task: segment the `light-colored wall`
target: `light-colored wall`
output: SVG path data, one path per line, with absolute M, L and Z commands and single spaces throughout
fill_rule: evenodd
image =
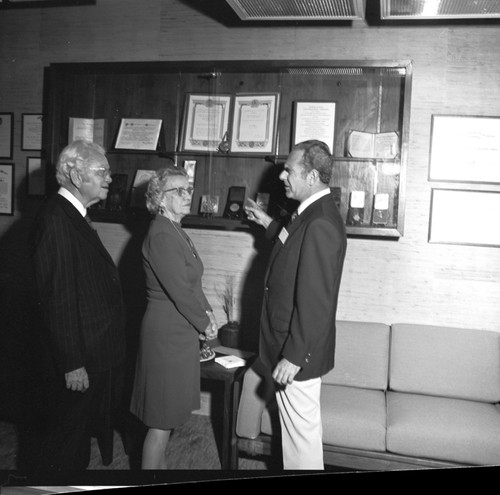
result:
M 349 239 L 338 316 L 343 319 L 391 322 L 401 321 L 440 324 L 500 331 L 500 248 L 437 245 L 427 243 L 431 187 L 451 184 L 427 182 L 431 114 L 500 115 L 500 30 L 497 25 L 423 26 L 417 22 L 412 26 L 370 26 L 364 21 L 353 22 L 352 26 L 253 26 L 233 27 L 217 20 L 215 9 L 211 17 L 190 6 L 189 0 L 98 0 L 96 6 L 0 11 L 0 112 L 15 112 L 14 153 L 17 186 L 21 186 L 25 173 L 25 158 L 34 154 L 20 151 L 21 114 L 42 112 L 43 67 L 56 62 L 137 61 L 217 59 L 361 59 L 411 59 L 414 63 L 408 171 L 407 175 L 405 233 L 399 241 Z M 224 319 L 214 287 L 224 281 L 225 274 L 234 274 L 237 282 L 243 280 L 255 254 L 253 239 L 247 234 L 195 230 L 191 233 L 203 256 L 206 268 L 205 286 L 220 321 Z M 118 262 L 128 238 L 123 226 L 116 224 L 100 224 L 98 230 Z M 20 215 L 17 211 L 15 217 L 0 217 L 0 233 L 5 232 Z M 500 228 L 494 211 L 490 228 Z M 500 189 L 482 185 L 479 189 Z M 209 2 L 194 2 L 199 6 Z

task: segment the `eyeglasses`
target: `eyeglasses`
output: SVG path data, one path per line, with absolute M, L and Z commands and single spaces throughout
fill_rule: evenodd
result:
M 192 187 L 185 188 L 181 187 L 176 187 L 178 188 L 174 188 L 168 189 L 164 191 L 165 193 L 173 191 L 176 191 L 178 196 L 181 197 L 185 194 L 183 193 L 187 193 L 187 195 L 191 196 L 194 190 L 194 188 Z
M 97 175 L 104 178 L 109 176 L 110 177 L 111 176 L 111 172 L 109 168 L 103 167 L 91 167 L 87 169 L 93 171 L 94 171 L 96 175 Z

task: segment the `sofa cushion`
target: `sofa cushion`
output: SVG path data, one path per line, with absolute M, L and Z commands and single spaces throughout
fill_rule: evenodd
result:
M 323 429 L 323 443 L 342 447 L 383 452 L 385 448 L 386 424 L 386 405 L 384 392 L 375 390 L 364 390 L 359 388 L 330 385 L 322 385 L 321 392 L 321 405 Z M 262 416 L 262 432 L 269 435 L 279 431 L 279 421 L 276 403 L 270 407 L 265 409 Z
M 389 382 L 391 390 L 402 392 L 417 393 L 482 401 L 491 403 L 500 401 L 500 333 L 496 332 L 411 324 L 392 324 L 391 354 Z
M 345 321 L 337 321 L 335 365 L 334 369 L 323 377 L 323 384 L 342 385 L 381 390 L 386 390 L 388 381 L 388 373 L 390 330 L 388 325 L 380 323 L 358 322 Z
M 321 391 L 321 404 L 323 428 L 323 443 L 343 447 L 377 451 L 385 451 L 386 423 L 386 405 L 385 394 L 381 391 L 331 385 L 323 385 Z
M 423 395 L 387 392 L 387 450 L 392 453 L 474 465 L 498 465 L 500 461 L 500 409 L 496 405 L 466 400 L 427 396 Z

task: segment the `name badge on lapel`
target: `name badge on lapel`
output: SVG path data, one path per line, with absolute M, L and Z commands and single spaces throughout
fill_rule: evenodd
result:
M 280 241 L 281 241 L 283 245 L 287 239 L 289 235 L 287 229 L 283 227 L 280 232 L 279 236 L 278 237 Z

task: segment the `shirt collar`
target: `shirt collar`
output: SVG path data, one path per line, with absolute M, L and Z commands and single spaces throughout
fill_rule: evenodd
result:
M 316 193 L 315 193 L 302 202 L 299 206 L 296 212 L 300 215 L 308 206 L 322 197 L 325 196 L 330 193 L 330 188 L 326 188 Z
M 59 194 L 69 201 L 80 213 L 84 218 L 87 214 L 87 210 L 79 200 L 67 189 L 63 187 L 60 187 L 58 191 L 58 195 Z

